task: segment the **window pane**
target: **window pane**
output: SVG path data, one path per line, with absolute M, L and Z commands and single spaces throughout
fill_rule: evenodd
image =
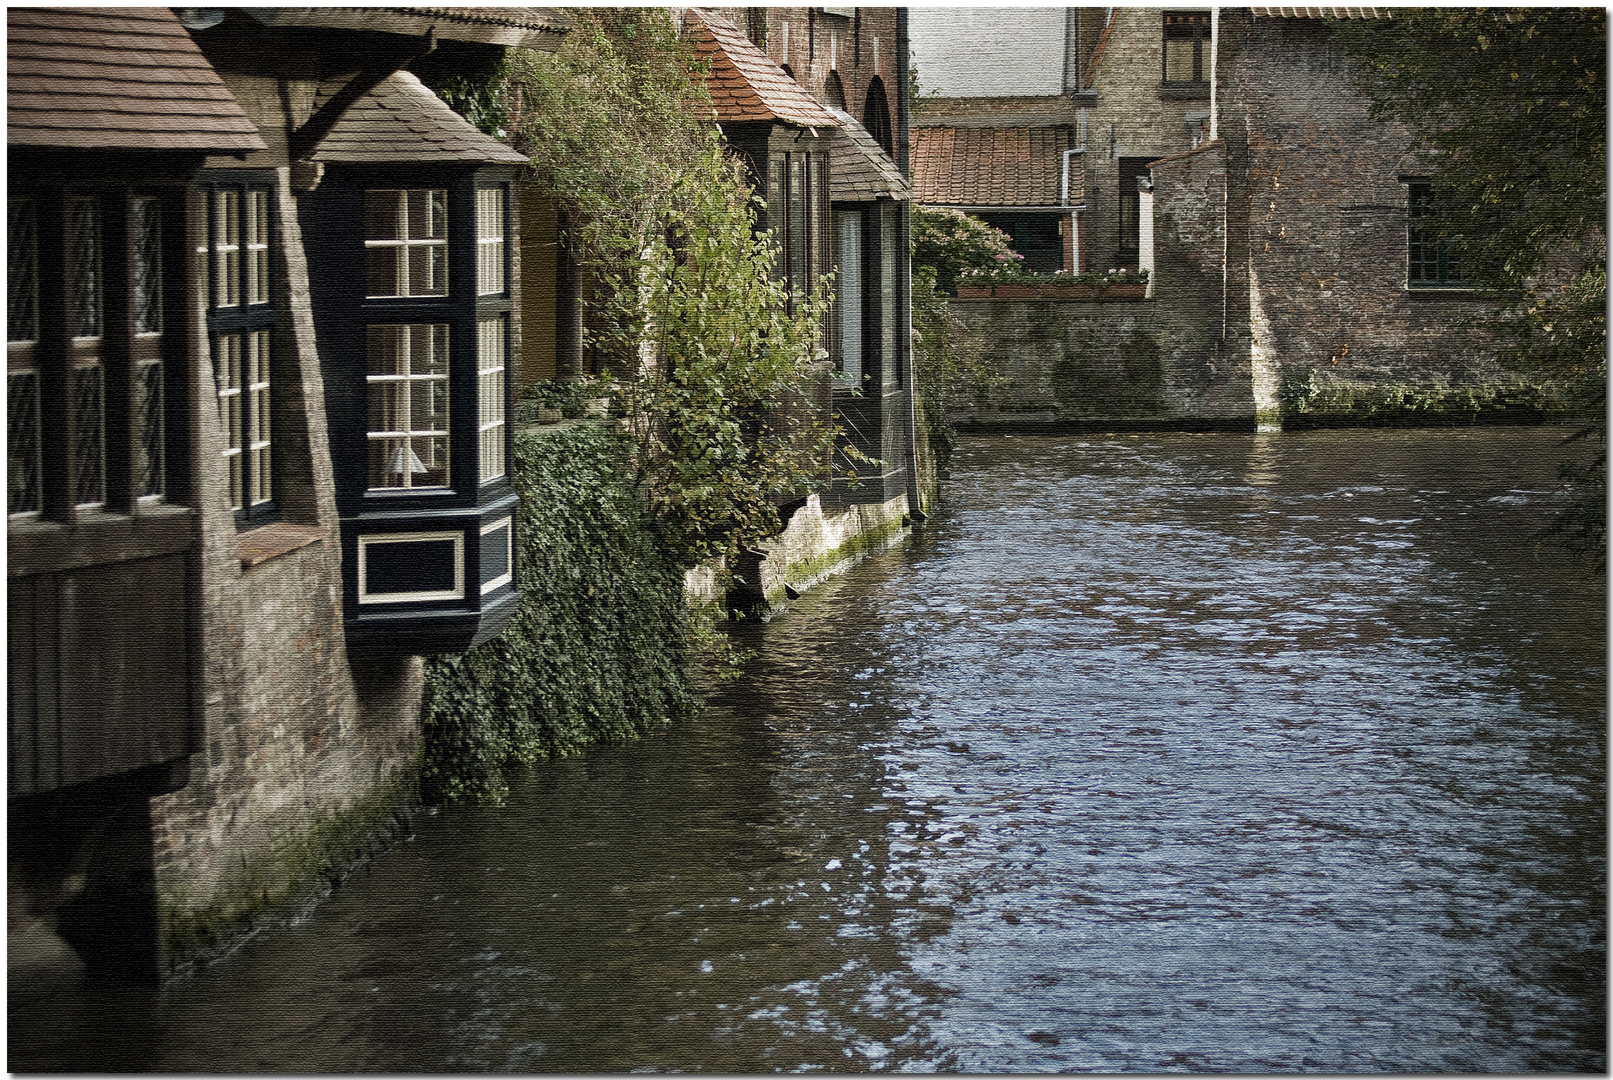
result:
M 258 505 L 272 500 L 272 418 L 270 397 L 269 352 L 268 331 L 258 331 L 248 336 L 251 379 L 248 386 L 248 443 L 249 505 Z
M 269 196 L 267 191 L 255 190 L 247 192 L 247 206 L 244 263 L 245 289 L 245 302 L 249 304 L 269 303 Z
M 448 326 L 444 324 L 375 324 L 367 329 L 367 362 L 370 489 L 386 489 L 446 486 L 448 479 L 449 388 L 448 383 Z
M 242 459 L 243 425 L 242 382 L 244 339 L 242 334 L 221 335 L 217 342 L 218 354 L 216 364 L 220 413 L 225 431 L 225 445 L 222 452 L 228 473 L 230 502 L 231 507 L 238 510 L 244 507 L 244 467 Z
M 478 294 L 497 294 L 505 291 L 505 191 L 501 188 L 482 188 L 477 191 L 478 262 L 477 279 Z
M 41 457 L 39 411 L 39 378 L 36 370 L 8 371 L 7 399 L 8 403 L 8 514 L 35 512 L 40 509 L 40 489 Z
M 382 189 L 366 191 L 366 294 L 372 297 L 429 295 L 447 295 L 447 193 L 445 189 L 392 190 Z
M 73 421 L 73 461 L 75 481 L 75 503 L 79 506 L 96 506 L 105 502 L 104 478 L 105 470 L 104 443 L 104 379 L 101 363 L 95 362 L 76 366 L 73 371 L 72 387 Z
M 370 246 L 366 252 L 366 292 L 368 296 L 394 296 L 402 294 L 405 277 L 402 262 L 406 249 L 400 246 Z
M 806 291 L 807 251 L 804 154 L 789 154 L 788 159 L 788 221 L 786 243 L 789 271 L 789 287 L 792 298 L 800 298 Z
M 17 200 L 8 204 L 8 341 L 35 341 L 38 337 L 38 290 L 37 227 L 35 204 L 30 200 Z
M 134 321 L 136 332 L 149 334 L 162 332 L 161 206 L 157 198 L 139 198 L 134 200 L 131 209 L 131 241 L 133 261 Z
M 103 292 L 102 269 L 102 232 L 100 207 L 96 199 L 71 199 L 68 204 L 69 249 L 70 333 L 77 338 L 101 337 Z
M 405 192 L 392 190 L 368 190 L 365 194 L 365 227 L 367 240 L 402 240 L 405 236 L 405 221 L 402 211 Z
M 215 195 L 214 245 L 216 282 L 215 307 L 237 307 L 241 302 L 241 213 L 239 193 L 234 191 L 217 191 Z
M 136 427 L 136 461 L 137 495 L 142 498 L 159 497 L 165 493 L 164 438 L 163 366 L 161 361 L 145 361 L 138 366 L 136 374 L 134 420 Z
M 843 382 L 854 389 L 861 385 L 863 320 L 862 215 L 858 212 L 843 212 L 838 215 L 840 228 L 839 297 L 838 301 L 840 328 L 840 365 Z
M 505 475 L 505 408 L 507 333 L 505 319 L 499 317 L 480 321 L 478 328 L 478 353 L 479 479 L 485 482 Z
M 446 247 L 441 245 L 431 246 L 411 245 L 408 249 L 408 287 L 399 294 L 405 295 L 446 295 Z

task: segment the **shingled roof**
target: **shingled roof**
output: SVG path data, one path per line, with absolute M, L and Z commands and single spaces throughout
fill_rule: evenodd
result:
M 707 84 L 718 122 L 777 121 L 814 129 L 839 127 L 840 121 L 723 17 L 709 10 L 691 9 L 685 14 L 685 26 L 691 31 L 697 57 L 711 62 Z
M 364 164 L 433 162 L 475 164 L 523 164 L 529 159 L 475 128 L 446 105 L 411 73 L 399 71 L 380 83 L 375 89 L 348 108 L 310 155 L 311 160 L 332 163 Z
M 831 107 L 829 111 L 840 121 L 841 127 L 830 135 L 830 201 L 867 201 L 879 198 L 888 198 L 900 201 L 910 197 L 911 187 L 897 165 L 869 132 L 848 113 Z
M 9 8 L 7 14 L 8 145 L 79 149 L 181 151 L 220 155 L 267 148 L 256 128 L 169 8 Z
M 1068 127 L 1050 127 L 978 128 L 923 128 L 912 131 L 913 199 L 920 204 L 959 207 L 1056 207 L 1062 205 L 1062 154 L 1072 146 Z M 1078 191 L 1083 187 L 1079 161 L 1072 161 L 1071 190 Z
M 556 49 L 566 33 L 577 27 L 575 20 L 551 8 L 493 7 L 293 7 L 246 9 L 252 18 L 266 25 L 277 27 L 303 26 L 330 29 L 364 30 L 424 36 L 429 32 L 439 38 L 550 51 Z

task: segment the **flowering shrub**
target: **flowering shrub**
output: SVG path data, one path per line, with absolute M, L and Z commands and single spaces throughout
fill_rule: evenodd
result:
M 913 206 L 911 213 L 911 246 L 913 267 L 929 267 L 935 270 L 937 287 L 950 291 L 964 273 L 996 267 L 1002 260 L 1022 258 L 1012 251 L 1008 234 L 960 211 Z
M 966 286 L 987 286 L 997 284 L 1080 285 L 1099 287 L 1126 284 L 1145 284 L 1148 280 L 1148 271 L 1114 268 L 1107 271 L 1087 271 L 1079 273 L 1064 271 L 1042 274 L 1033 274 L 1024 270 L 1022 257 L 1011 253 L 1012 258 L 1002 260 L 993 267 L 967 271 L 959 276 L 958 284 Z

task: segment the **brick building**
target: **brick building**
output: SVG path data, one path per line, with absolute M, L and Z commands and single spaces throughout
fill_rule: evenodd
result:
M 523 159 L 453 114 L 405 68 L 432 50 L 556 47 L 570 22 L 544 9 L 10 9 L 8 13 L 8 862 L 14 930 L 47 947 L 56 931 L 92 963 L 148 976 L 225 939 L 271 904 L 306 894 L 383 830 L 413 781 L 419 742 L 420 653 L 460 650 L 496 632 L 516 605 L 505 368 L 519 346 L 519 239 L 511 190 Z
M 1231 356 L 1247 360 L 1254 407 L 1263 424 L 1284 426 L 1419 419 L 1436 422 L 1540 415 L 1562 407 L 1551 390 L 1496 367 L 1482 324 L 1490 303 L 1463 285 L 1459 272 L 1415 226 L 1430 167 L 1405 127 L 1368 118 L 1368 101 L 1350 87 L 1350 63 L 1333 44 L 1330 18 L 1389 17 L 1382 9 L 1252 9 L 1221 9 L 1217 22 L 1217 138 L 1195 150 L 1151 162 L 1152 192 L 1142 194 L 1156 301 L 1171 326 L 1172 365 L 1185 370 Z
M 914 9 L 914 60 L 925 91 L 914 122 L 914 170 L 919 204 L 960 208 L 1008 232 L 1029 268 L 1038 272 L 1136 267 L 1139 256 L 1138 178 L 1147 176 L 1146 162 L 1196 146 L 1210 111 L 1209 12 L 1115 7 L 1052 9 Z M 1001 191 L 1034 175 L 1047 179 L 1007 200 Z M 994 196 L 970 205 L 966 194 L 974 184 Z

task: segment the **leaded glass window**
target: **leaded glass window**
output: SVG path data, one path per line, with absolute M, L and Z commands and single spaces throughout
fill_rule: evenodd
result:
M 160 360 L 141 361 L 136 367 L 134 413 L 136 428 L 136 484 L 138 498 L 155 498 L 165 495 L 165 436 L 163 392 L 164 367 Z
M 374 490 L 444 487 L 448 485 L 449 443 L 448 324 L 374 324 L 367 328 L 367 361 L 369 468 L 369 489 Z
M 75 479 L 74 503 L 80 507 L 94 507 L 105 503 L 105 465 L 104 368 L 98 360 L 76 364 L 72 370 L 71 387 L 73 475 Z
M 68 255 L 67 266 L 69 297 L 69 325 L 71 336 L 79 339 L 98 338 L 102 335 L 104 290 L 102 258 L 102 225 L 101 210 L 98 200 L 91 198 L 75 198 L 68 201 Z
M 158 199 L 146 197 L 132 200 L 130 220 L 134 315 L 135 332 L 140 333 L 160 333 L 163 328 L 162 309 L 161 208 Z
M 8 205 L 8 342 L 29 342 L 38 340 L 38 264 L 36 208 L 33 200 L 15 200 Z
M 40 474 L 41 470 L 41 449 L 39 403 L 39 374 L 37 370 L 8 371 L 7 399 L 8 409 L 8 450 L 7 469 L 8 491 L 8 514 L 32 513 L 41 510 Z
M 376 189 L 365 191 L 366 296 L 447 296 L 447 189 Z
M 505 475 L 505 429 L 506 421 L 505 398 L 507 343 L 507 324 L 503 316 L 478 320 L 479 480 L 484 483 Z

